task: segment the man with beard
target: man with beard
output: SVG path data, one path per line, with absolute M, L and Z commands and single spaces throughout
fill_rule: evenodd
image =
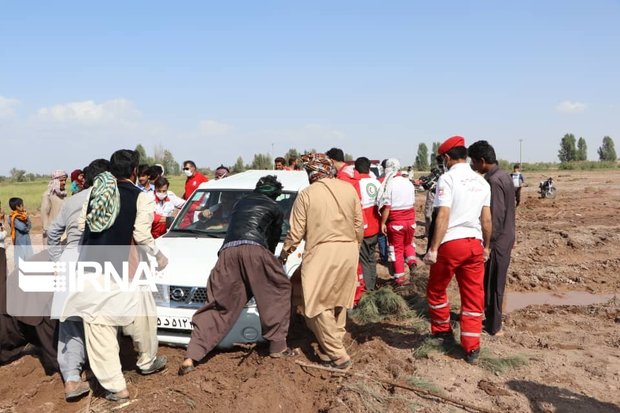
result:
M 515 239 L 515 207 L 516 207 L 514 186 L 510 175 L 499 168 L 494 149 L 487 141 L 477 141 L 468 148 L 468 154 L 472 162 L 472 168 L 479 173 L 483 174 L 491 189 L 491 209 L 492 223 L 491 250 L 489 258 L 485 265 L 485 315 L 484 330 L 491 335 L 502 335 L 502 309 L 506 278 L 511 256 L 511 252 Z

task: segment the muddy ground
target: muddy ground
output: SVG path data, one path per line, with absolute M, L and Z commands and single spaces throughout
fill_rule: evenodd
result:
M 180 378 L 175 373 L 183 355 L 182 349 L 164 347 L 160 351 L 169 357 L 169 368 L 159 375 L 142 377 L 129 368 L 126 374 L 134 400 L 128 405 L 119 406 L 103 401 L 99 393 L 75 403 L 64 403 L 60 376 L 46 377 L 36 358 L 28 356 L 0 369 L 0 412 L 72 412 L 135 411 L 177 412 L 194 411 L 239 412 L 249 411 L 316 412 L 460 412 L 465 410 L 440 398 L 428 399 L 392 384 L 413 385 L 488 411 L 507 412 L 620 412 L 620 296 L 605 303 L 592 305 L 529 306 L 512 312 L 507 316 L 503 337 L 483 337 L 483 356 L 480 366 L 467 365 L 456 350 L 445 351 L 429 342 L 424 297 L 428 269 L 421 264 L 411 285 L 398 291 L 414 310 L 408 317 L 363 324 L 349 321 L 347 344 L 354 361 L 353 376 L 338 376 L 324 371 L 302 368 L 293 361 L 264 358 L 265 350 L 262 346 L 241 347 L 229 352 L 217 352 L 193 374 Z M 614 295 L 620 291 L 620 171 L 562 172 L 554 173 L 559 195 L 555 200 L 537 200 L 536 189 L 543 174 L 525 174 L 531 186 L 524 189 L 524 199 L 517 213 L 518 234 L 509 275 L 508 292 L 548 293 L 559 297 L 568 290 Z M 291 332 L 291 344 L 303 350 L 297 361 L 314 363 L 310 335 L 297 325 Z M 452 284 L 451 297 L 454 313 L 458 315 L 458 294 Z M 525 307 L 530 296 L 520 295 L 515 307 Z M 420 252 L 425 248 L 425 240 L 417 239 Z M 421 193 L 418 202 L 420 212 L 424 197 Z

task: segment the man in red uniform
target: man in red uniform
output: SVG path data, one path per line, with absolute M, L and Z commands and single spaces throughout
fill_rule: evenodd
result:
M 397 159 L 391 158 L 386 161 L 385 177 L 377 197 L 378 210 L 381 215 L 381 231 L 387 236 L 389 244 L 388 250 L 390 258 L 394 263 L 394 282 L 398 285 L 404 284 L 406 280 L 405 263 L 408 267 L 411 275 L 417 263 L 414 241 L 414 236 L 416 223 L 415 218 L 415 189 L 410 180 L 402 175 L 400 169 L 400 163 Z
M 437 212 L 434 232 L 424 262 L 431 265 L 427 291 L 432 335 L 447 341 L 454 341 L 450 323 L 450 308 L 446 291 L 452 277 L 456 275 L 461 298 L 461 344 L 465 352 L 465 360 L 472 365 L 477 363 L 480 351 L 480 339 L 484 309 L 484 264 L 489 255 L 489 248 L 492 228 L 490 206 L 490 186 L 481 176 L 474 172 L 466 161 L 467 155 L 464 139 L 457 135 L 446 140 L 438 149 L 438 153 L 443 159 L 448 171 L 441 176 L 437 183 L 435 205 Z
M 184 162 L 183 171 L 187 178 L 185 185 L 185 191 L 183 197 L 186 201 L 198 187 L 202 183 L 208 181 L 208 178 L 198 171 L 195 162 L 188 160 Z
M 353 165 L 349 165 L 345 162 L 343 150 L 338 148 L 332 148 L 325 153 L 329 157 L 333 164 L 336 171 L 336 178 L 350 183 L 354 186 L 359 197 L 361 198 L 359 183 L 359 173 L 355 169 Z
M 361 204 L 364 221 L 364 238 L 360 250 L 360 261 L 362 265 L 365 288 L 368 291 L 374 290 L 376 283 L 377 276 L 376 267 L 376 261 L 374 255 L 380 229 L 380 218 L 376 204 L 376 197 L 381 184 L 375 177 L 370 175 L 370 162 L 368 158 L 364 157 L 356 158 L 355 165 L 355 170 L 360 174 L 359 186 L 361 194 Z

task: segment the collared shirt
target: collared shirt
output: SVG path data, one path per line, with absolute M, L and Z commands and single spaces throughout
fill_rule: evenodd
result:
M 185 203 L 185 201 L 177 196 L 173 192 L 169 191 L 167 197 L 163 200 L 159 200 L 156 195 L 154 195 L 155 205 L 155 214 L 166 217 L 172 217 L 175 209 L 179 209 L 183 207 Z
M 141 189 L 144 192 L 154 192 L 154 185 L 149 185 L 149 188 L 147 188 L 144 186 L 140 184 L 138 184 L 137 187 Z
M 442 242 L 443 243 L 457 239 L 472 238 L 483 240 L 480 219 L 482 208 L 490 206 L 491 198 L 490 186 L 483 177 L 474 172 L 468 163 L 457 163 L 438 179 L 434 207 L 446 207 L 450 208 L 448 228 Z
M 500 251 L 509 253 L 514 243 L 515 237 L 515 211 L 516 205 L 515 194 L 510 175 L 496 166 L 485 174 L 485 178 L 490 185 L 491 193 L 492 236 L 491 237 L 491 248 L 498 248 Z

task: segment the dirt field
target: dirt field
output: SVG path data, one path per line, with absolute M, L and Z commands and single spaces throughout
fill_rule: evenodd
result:
M 517 219 L 518 233 L 509 275 L 508 291 L 528 294 L 513 295 L 511 306 L 518 309 L 507 315 L 504 337 L 483 337 L 483 355 L 479 366 L 470 366 L 463 361 L 457 351 L 444 351 L 429 341 L 424 292 L 428 269 L 421 264 L 412 285 L 397 292 L 406 299 L 414 311 L 409 317 L 364 324 L 349 321 L 347 342 L 354 364 L 350 376 L 343 377 L 324 371 L 302 368 L 293 361 L 264 358 L 265 348 L 251 346 L 215 354 L 193 374 L 180 378 L 175 373 L 183 355 L 182 349 L 162 348 L 161 352 L 169 357 L 169 368 L 159 375 L 142 377 L 129 368 L 126 374 L 134 400 L 119 411 L 157 412 L 211 411 L 224 412 L 264 411 L 301 412 L 460 412 L 465 410 L 440 398 L 423 398 L 394 384 L 411 385 L 478 407 L 483 411 L 512 412 L 620 412 L 620 295 L 602 304 L 582 305 L 526 306 L 544 292 L 567 304 L 586 304 L 593 296 L 585 294 L 562 298 L 562 292 L 574 291 L 594 293 L 594 298 L 606 294 L 612 296 L 620 291 L 620 171 L 558 172 L 555 176 L 559 193 L 555 200 L 537 200 L 536 190 L 542 174 L 525 174 L 530 187 L 525 188 Z M 45 377 L 37 359 L 28 356 L 0 369 L 0 412 L 103 412 L 120 407 L 101 400 L 100 393 L 73 404 L 64 403 L 60 376 Z M 298 325 L 291 331 L 291 344 L 304 352 L 296 360 L 308 363 L 315 362 L 308 333 Z M 454 314 L 458 314 L 458 295 L 452 285 L 451 300 Z M 424 251 L 426 241 L 417 239 L 419 250 Z M 419 212 L 424 201 L 421 193 L 418 198 Z

